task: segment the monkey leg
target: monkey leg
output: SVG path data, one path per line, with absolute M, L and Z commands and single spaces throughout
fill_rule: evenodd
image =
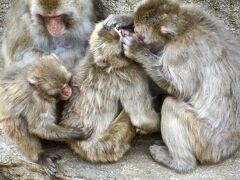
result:
M 163 103 L 162 112 L 162 116 L 161 127 L 162 137 L 166 145 L 167 146 L 162 146 L 154 145 L 150 147 L 150 152 L 153 158 L 158 162 L 166 166 L 179 172 L 187 172 L 193 170 L 196 166 L 196 161 L 195 154 L 200 153 L 202 149 L 206 146 L 200 137 L 200 131 L 201 125 L 193 112 L 189 110 L 188 106 L 183 102 L 178 101 L 171 97 L 167 97 Z
M 22 119 L 18 118 L 8 118 L 10 119 L 5 119 L 3 122 L 3 130 L 4 134 L 5 134 L 16 143 L 20 150 L 31 160 L 36 162 L 38 160 L 38 156 L 43 152 L 41 143 L 39 138 L 36 136 L 30 133 L 28 129 L 27 123 L 25 123 Z
M 227 131 L 219 133 L 220 132 L 213 134 L 209 140 L 208 145 L 204 153 L 205 154 L 198 158 L 201 163 L 216 163 L 222 160 L 227 158 L 237 151 L 240 145 L 240 133 L 238 130 L 232 131 L 228 129 Z
M 135 136 L 136 132 L 135 128 L 132 125 L 129 116 L 123 110 L 120 114 L 114 121 L 111 125 L 104 133 L 100 138 L 94 139 L 90 141 L 92 142 L 88 142 L 88 140 L 84 142 L 78 142 L 70 143 L 70 145 L 75 152 L 85 159 L 93 163 L 100 163 L 115 162 L 122 158 L 124 154 L 128 151 L 130 147 L 130 143 Z
M 39 138 L 29 132 L 27 124 L 22 119 L 18 118 L 11 118 L 3 120 L 3 132 L 11 139 L 12 139 L 22 152 L 32 161 L 37 163 L 41 165 L 48 175 L 54 176 L 56 173 L 55 165 L 53 161 L 55 157 L 56 156 L 50 157 L 43 151 L 41 143 Z

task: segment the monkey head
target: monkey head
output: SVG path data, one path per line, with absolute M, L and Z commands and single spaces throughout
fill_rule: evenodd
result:
M 30 15 L 34 25 L 39 28 L 42 30 L 40 31 L 46 32 L 46 30 L 52 36 L 56 37 L 60 36 L 69 30 L 75 25 L 76 25 L 76 20 L 79 19 L 80 15 L 79 16 L 79 11 L 76 6 L 80 4 L 80 0 L 67 0 L 69 1 L 63 0 L 26 0 L 29 6 Z
M 178 3 L 168 0 L 143 0 L 136 9 L 134 15 L 134 20 L 135 32 L 141 35 L 143 40 L 146 45 L 158 45 L 163 46 L 167 43 L 183 33 L 184 33 L 186 25 L 189 21 L 184 21 L 184 13 L 180 7 Z
M 114 69 L 121 68 L 126 66 L 130 63 L 127 57 L 124 56 L 121 39 L 122 37 L 121 31 L 116 29 L 117 28 L 113 28 L 109 31 L 104 28 L 103 22 L 99 22 L 96 26 L 94 31 L 91 36 L 90 41 L 90 50 L 93 54 L 95 63 L 99 66 L 104 67 L 110 67 Z
M 72 93 L 72 89 L 69 85 L 69 83 L 71 79 L 71 73 L 66 69 L 62 63 L 55 55 L 51 54 L 52 55 L 43 56 L 32 64 L 27 73 L 27 80 L 30 85 L 39 93 L 39 95 L 47 100 L 51 101 L 60 100 L 67 100 L 71 97 Z

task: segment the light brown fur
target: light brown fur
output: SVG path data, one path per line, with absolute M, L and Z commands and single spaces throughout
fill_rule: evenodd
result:
M 4 73 L 3 77 L 0 81 L 0 122 L 1 128 L 5 134 L 7 136 L 14 141 L 23 153 L 32 161 L 40 163 L 50 175 L 54 175 L 56 173 L 54 165 L 50 157 L 47 156 L 42 148 L 40 139 L 59 141 L 68 141 L 74 139 L 83 139 L 88 137 L 91 132 L 90 130 L 83 131 L 79 128 L 71 128 L 60 126 L 56 124 L 55 105 L 61 99 L 63 94 L 62 90 L 70 90 L 68 85 L 71 75 L 59 60 L 53 55 L 43 56 L 38 52 L 35 54 L 39 53 L 39 59 L 36 61 L 28 64 L 24 63 L 16 63 Z M 68 95 L 69 97 L 71 94 L 71 90 Z
M 68 143 L 73 150 L 83 158 L 91 162 L 114 162 L 119 160 L 127 151 L 130 147 L 130 143 L 135 134 L 135 130 L 134 126 L 143 130 L 153 132 L 158 130 L 159 126 L 159 118 L 157 113 L 153 110 L 151 97 L 149 91 L 145 74 L 138 65 L 125 57 L 122 53 L 122 48 L 119 35 L 113 28 L 110 32 L 103 28 L 103 23 L 98 23 L 90 39 L 90 50 L 88 55 L 80 64 L 76 69 L 76 74 L 74 74 L 72 84 L 74 92 L 74 96 L 67 104 L 64 110 L 61 124 L 68 126 L 77 127 L 85 126 L 93 128 L 94 132 L 88 140 L 84 141 L 73 141 Z M 124 111 L 119 114 L 120 107 L 119 103 L 123 105 Z

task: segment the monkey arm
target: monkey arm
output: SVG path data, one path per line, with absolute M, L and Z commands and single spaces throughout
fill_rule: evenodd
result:
M 129 114 L 132 124 L 136 127 L 142 130 L 150 132 L 155 132 L 160 130 L 160 119 L 158 115 L 155 111 L 152 106 L 152 100 L 148 86 L 146 81 L 138 76 L 139 79 L 135 79 L 132 81 L 135 84 L 129 87 L 121 98 L 121 102 L 125 111 Z
M 123 38 L 123 46 L 125 55 L 136 62 L 142 65 L 146 72 L 157 85 L 162 89 L 170 94 L 171 94 L 178 97 L 180 93 L 177 87 L 173 82 L 173 78 L 170 72 L 169 71 L 169 66 L 164 65 L 162 57 L 158 55 L 153 54 L 149 49 L 142 44 L 138 43 L 134 37 L 128 36 Z
M 133 16 L 131 15 L 115 15 L 111 14 L 113 15 L 109 15 L 107 19 L 104 22 L 104 27 L 109 30 L 114 27 L 118 28 L 122 27 L 126 27 L 134 25 L 133 24 Z
M 80 140 L 86 139 L 91 135 L 92 131 L 91 129 L 87 128 L 73 128 L 63 127 L 56 124 L 55 123 L 55 118 L 52 114 L 48 112 L 40 114 L 40 116 L 35 111 L 35 114 L 29 112 L 29 116 L 27 118 L 29 129 L 29 131 L 33 134 L 34 134 L 43 139 L 51 140 L 56 141 L 64 141 L 73 139 Z

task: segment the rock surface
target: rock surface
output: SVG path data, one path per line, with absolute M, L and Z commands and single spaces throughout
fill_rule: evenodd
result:
M 111 164 L 103 164 L 93 165 L 83 161 L 71 152 L 67 146 L 60 144 L 51 143 L 46 146 L 47 151 L 51 153 L 56 153 L 62 156 L 61 160 L 57 161 L 58 169 L 57 178 L 66 180 L 97 179 L 119 179 L 117 180 L 126 179 L 144 180 L 153 179 L 190 180 L 212 179 L 225 180 L 223 179 L 235 180 L 240 179 L 240 152 L 237 153 L 231 158 L 226 161 L 216 165 L 208 166 L 199 166 L 193 173 L 185 174 L 178 174 L 154 162 L 151 158 L 148 152 L 148 147 L 154 140 L 158 139 L 158 135 L 153 136 L 139 137 L 133 142 L 132 148 L 122 160 L 117 163 Z M 41 167 L 29 161 L 17 150 L 16 146 L 4 137 L 0 134 L 0 180 L 5 180 L 9 179 L 14 180 L 23 180 L 27 179 L 46 180 L 51 179 L 45 175 L 45 174 Z M 214 14 L 224 21 L 228 28 L 240 38 L 240 0 L 231 0 L 227 1 L 223 0 L 184 0 L 187 2 L 193 2 L 205 6 L 213 14 Z M 106 16 L 111 13 L 130 13 L 138 1 L 139 0 L 102 0 L 102 5 L 98 5 L 104 9 L 103 13 Z M 9 2 L 15 0 L 0 0 L 0 35 L 2 31 L 5 13 L 9 6 Z M 0 59 L 0 72 L 3 65 Z

